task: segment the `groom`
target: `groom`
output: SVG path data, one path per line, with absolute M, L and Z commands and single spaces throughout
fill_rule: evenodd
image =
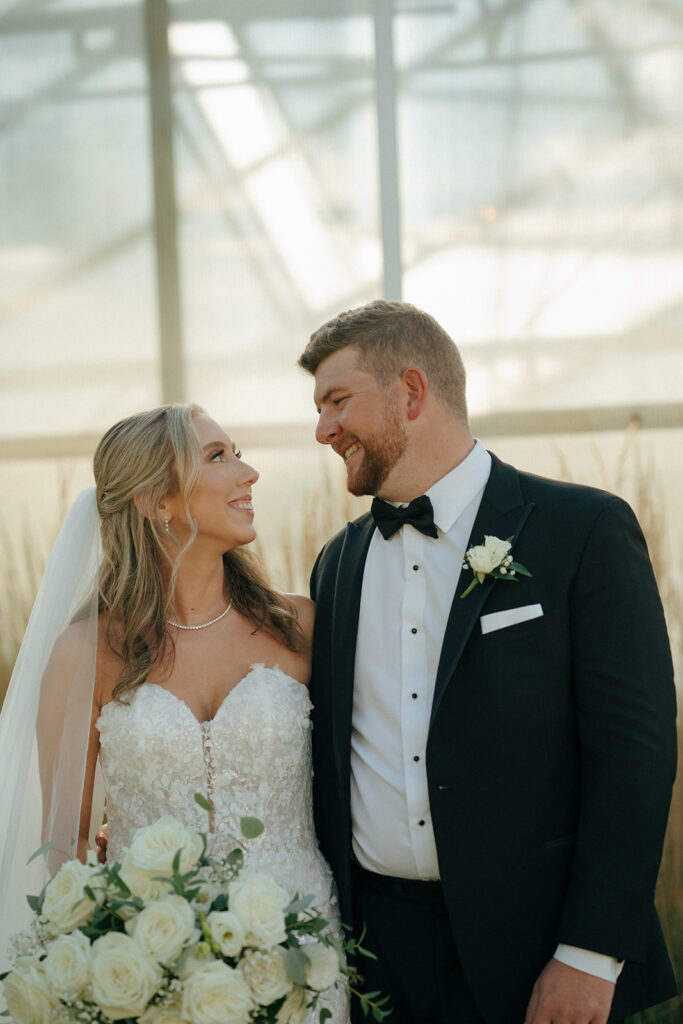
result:
M 317 603 L 313 682 L 314 795 L 319 842 L 337 878 L 343 920 L 367 925 L 366 944 L 379 958 L 361 963 L 368 987 L 390 993 L 396 1024 L 606 1024 L 676 995 L 676 986 L 652 900 L 675 771 L 675 695 L 665 623 L 644 540 L 629 506 L 612 494 L 523 474 L 489 454 L 468 430 L 463 363 L 452 340 L 432 317 L 408 304 L 379 301 L 339 315 L 314 333 L 299 363 L 314 376 L 319 439 L 344 459 L 350 492 L 374 496 L 372 512 L 349 524 L 319 553 L 310 591 Z M 488 541 L 493 554 L 478 579 L 462 562 L 466 552 L 487 536 L 510 542 L 515 565 L 499 565 L 507 545 Z

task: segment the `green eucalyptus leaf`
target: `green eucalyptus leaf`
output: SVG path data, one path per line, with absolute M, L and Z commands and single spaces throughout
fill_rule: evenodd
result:
M 227 866 L 238 870 L 242 868 L 244 860 L 244 855 L 242 850 L 238 848 L 234 848 L 228 855 L 225 860 Z
M 315 897 L 311 894 L 302 897 L 296 898 L 285 907 L 284 912 L 285 914 L 296 913 L 307 908 L 313 901 Z
M 117 914 L 123 907 L 129 907 L 139 913 L 144 909 L 144 903 L 141 899 L 135 898 L 133 899 L 119 899 L 112 901 L 109 907 L 110 911 L 114 914 Z
M 532 577 L 532 575 L 524 566 L 517 562 L 513 561 L 508 568 L 515 571 L 515 572 L 527 577 Z
M 291 980 L 295 985 L 304 986 L 306 983 L 306 969 L 310 962 L 308 958 L 300 948 L 296 947 L 290 947 L 285 954 L 285 965 L 289 976 Z
M 264 833 L 264 828 L 263 824 L 258 818 L 246 816 L 240 819 L 240 824 L 242 835 L 247 839 L 253 839 Z
M 194 796 L 196 803 L 206 811 L 210 813 L 214 812 L 214 806 L 206 797 L 199 793 L 195 793 Z
M 227 896 L 221 892 L 214 900 L 211 906 L 211 911 L 227 911 L 228 905 Z
M 109 879 L 110 883 L 117 887 L 120 890 L 124 897 L 131 897 L 131 890 L 119 875 L 118 871 L 112 872 Z
M 53 848 L 52 842 L 48 841 L 39 847 L 31 856 L 27 862 L 27 865 L 40 856 L 44 853 Z

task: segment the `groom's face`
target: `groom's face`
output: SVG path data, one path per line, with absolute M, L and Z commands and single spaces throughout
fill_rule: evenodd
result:
M 348 491 L 356 495 L 381 495 L 385 483 L 405 452 L 407 445 L 407 434 L 401 417 L 400 390 L 397 385 L 381 386 L 372 374 L 358 366 L 358 350 L 349 345 L 325 359 L 317 369 L 314 399 L 319 416 L 316 438 L 321 444 L 328 444 L 345 461 Z

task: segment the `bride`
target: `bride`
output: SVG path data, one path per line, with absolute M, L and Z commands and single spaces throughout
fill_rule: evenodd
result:
M 225 431 L 197 406 L 168 405 L 121 421 L 104 434 L 94 457 L 95 497 L 87 491 L 76 503 L 52 555 L 25 638 L 0 723 L 1 760 L 9 769 L 0 806 L 8 826 L 0 863 L 0 941 L 24 922 L 23 893 L 37 890 L 67 856 L 87 856 L 92 815 L 98 758 L 106 795 L 109 859 L 121 860 L 137 829 L 168 813 L 208 836 L 209 852 L 220 857 L 234 847 L 242 815 L 260 818 L 266 829 L 246 845 L 249 865 L 273 874 L 290 892 L 313 893 L 320 912 L 338 923 L 332 876 L 317 847 L 312 823 L 308 685 L 314 605 L 305 597 L 279 595 L 268 586 L 246 546 L 255 538 L 252 490 L 259 473 L 244 462 Z M 345 993 L 335 991 L 328 1001 L 334 1024 L 346 1024 L 348 1013 Z M 29 856 L 46 839 L 54 849 L 25 868 Z M 207 812 L 194 799 L 195 792 L 206 796 L 214 810 Z

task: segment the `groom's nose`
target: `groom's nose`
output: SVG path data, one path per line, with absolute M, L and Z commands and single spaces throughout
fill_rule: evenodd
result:
M 331 444 L 340 436 L 342 432 L 340 427 L 334 416 L 326 410 L 322 410 L 319 415 L 318 423 L 316 429 L 316 440 L 322 444 Z

